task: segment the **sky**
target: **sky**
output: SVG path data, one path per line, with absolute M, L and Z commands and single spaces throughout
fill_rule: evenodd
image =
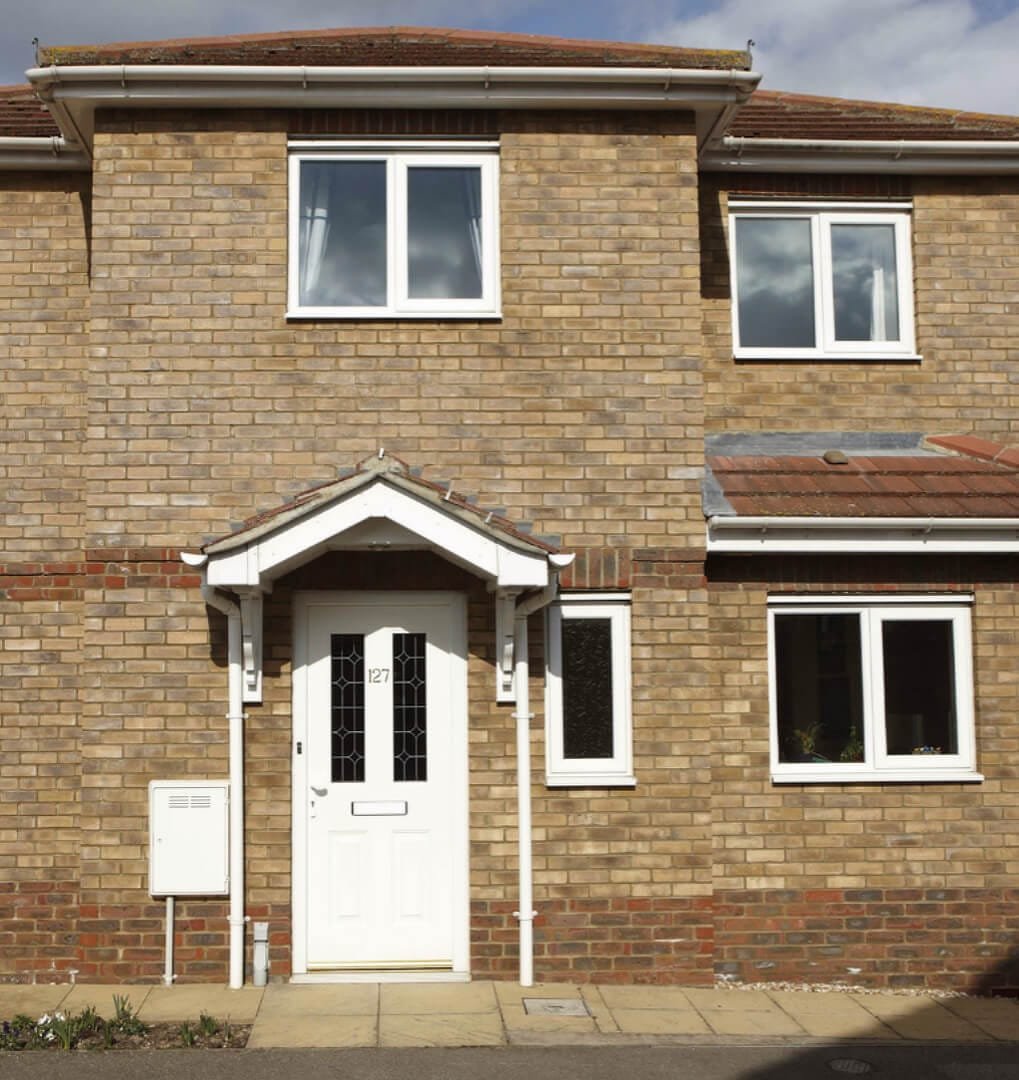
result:
M 741 50 L 753 38 L 754 69 L 763 74 L 762 86 L 774 89 L 985 112 L 1019 114 L 1019 0 L 591 0 L 291 0 L 285 5 L 276 0 L 2 0 L 0 7 L 0 83 L 18 83 L 34 61 L 33 37 L 45 44 L 84 44 L 363 25 L 437 26 Z

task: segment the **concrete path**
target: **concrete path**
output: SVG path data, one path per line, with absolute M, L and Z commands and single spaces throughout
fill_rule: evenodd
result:
M 125 995 L 144 1021 L 197 1019 L 203 1011 L 221 1020 L 253 1024 L 248 1048 L 449 1047 L 517 1045 L 726 1044 L 807 1044 L 818 1041 L 989 1043 L 1019 1041 L 1019 1003 L 1010 1000 L 924 997 L 846 992 L 750 991 L 664 987 L 551 984 L 524 989 L 512 983 L 478 981 L 469 983 L 271 985 L 265 989 L 229 990 L 221 986 L 192 984 L 170 988 L 131 986 L 0 986 L 0 1020 L 92 1005 L 105 1015 L 113 1012 L 113 994 Z

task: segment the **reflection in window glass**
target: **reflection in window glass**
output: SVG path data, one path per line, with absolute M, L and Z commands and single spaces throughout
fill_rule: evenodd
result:
M 382 161 L 303 162 L 300 171 L 299 294 L 301 306 L 374 307 L 387 305 L 386 166 Z
M 777 615 L 775 621 L 779 761 L 784 762 L 817 763 L 833 762 L 850 763 L 864 761 L 864 723 L 860 619 L 856 613 L 835 613 L 831 614 Z
M 568 759 L 607 759 L 613 757 L 612 626 L 610 618 L 563 619 L 561 626 L 564 757 Z
M 478 167 L 412 167 L 408 171 L 408 294 L 413 299 L 436 298 L 476 299 L 482 296 L 481 174 Z
M 741 347 L 813 347 L 815 343 L 814 290 L 811 227 L 809 220 L 793 218 L 738 218 L 735 225 L 739 335 Z
M 883 623 L 882 636 L 887 753 L 895 755 L 958 754 L 955 706 L 953 630 L 951 622 L 930 620 L 887 620 Z
M 832 263 L 836 341 L 899 341 L 898 287 L 895 256 L 895 234 L 893 225 L 875 224 L 832 224 L 831 229 Z

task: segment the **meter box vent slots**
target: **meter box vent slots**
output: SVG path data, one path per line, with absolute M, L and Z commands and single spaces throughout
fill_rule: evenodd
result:
M 228 832 L 229 781 L 152 781 L 149 786 L 150 820 L 150 858 L 149 891 L 152 896 L 225 895 L 229 892 Z

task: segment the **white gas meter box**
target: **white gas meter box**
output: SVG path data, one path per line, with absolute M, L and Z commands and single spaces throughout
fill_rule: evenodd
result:
M 229 801 L 229 780 L 189 781 L 151 781 L 149 787 L 150 822 L 149 892 L 152 896 L 225 895 L 229 892 L 228 821 Z

